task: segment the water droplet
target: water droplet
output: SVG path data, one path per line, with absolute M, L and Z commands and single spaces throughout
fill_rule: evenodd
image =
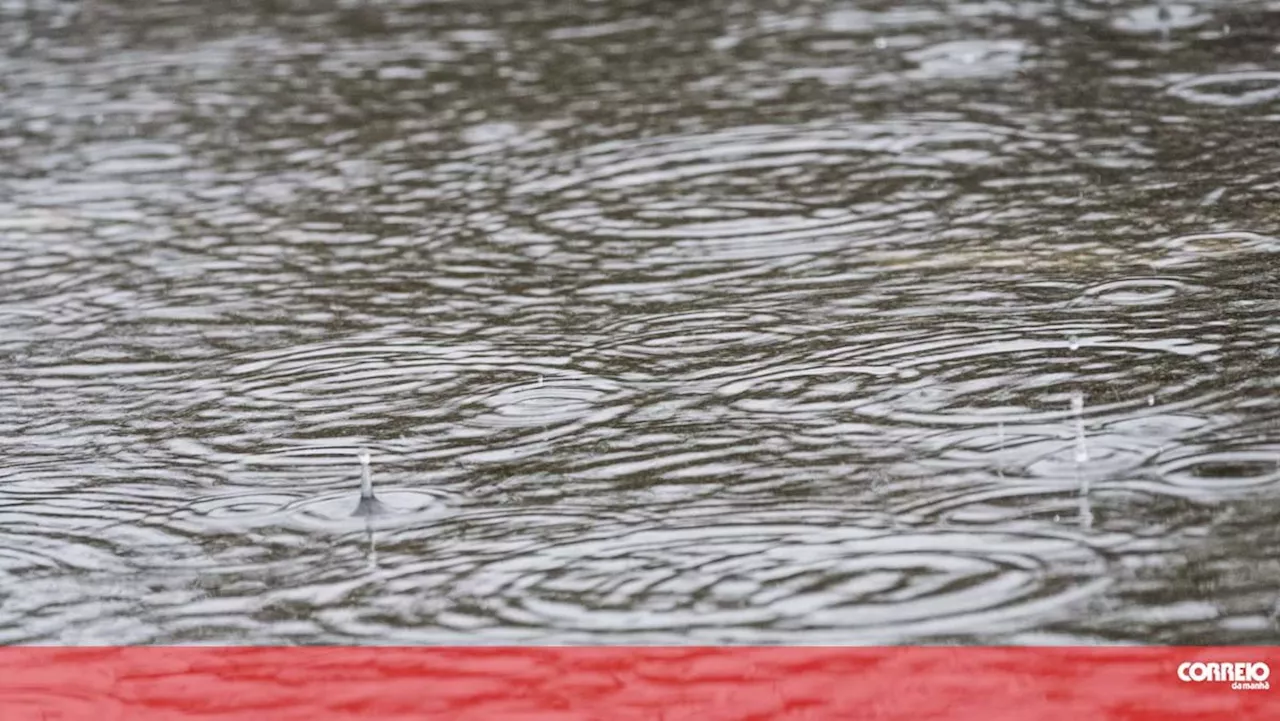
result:
M 1086 444 L 1082 415 L 1084 407 L 1084 396 L 1079 390 L 1073 394 L 1072 401 L 1073 412 L 1076 417 L 1076 440 L 1075 459 L 1078 464 L 1083 464 L 1089 460 L 1089 456 Z

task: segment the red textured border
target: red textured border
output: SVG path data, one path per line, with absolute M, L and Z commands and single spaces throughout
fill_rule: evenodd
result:
M 1235 690 L 1229 681 L 1183 681 L 1178 668 L 1187 662 L 1263 663 L 1280 670 L 1280 650 L 1275 648 L 1081 647 L 986 648 L 976 647 L 803 648 L 715 647 L 157 647 L 96 648 L 0 647 L 0 718 L 4 721 L 172 721 L 177 718 L 228 721 L 368 721 L 372 719 L 499 719 L 503 721 L 662 719 L 668 721 L 871 719 L 888 720 L 1060 721 L 1217 719 L 1235 721 L 1280 720 L 1280 690 Z M 1208 667 L 1182 668 L 1200 674 Z

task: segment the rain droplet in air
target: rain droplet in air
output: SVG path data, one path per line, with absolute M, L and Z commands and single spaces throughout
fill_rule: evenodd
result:
M 1086 463 L 1089 459 L 1088 451 L 1085 440 L 1085 436 L 1082 416 L 1084 405 L 1084 400 L 1082 392 L 1076 391 L 1072 398 L 1073 412 L 1075 416 L 1076 432 L 1076 440 L 1075 459 L 1077 463 Z

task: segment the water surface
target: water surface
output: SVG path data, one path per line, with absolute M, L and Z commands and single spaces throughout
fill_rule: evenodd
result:
M 1280 214 L 1280 6 L 1273 2 L 627 2 L 528 1 L 203 4 L 98 0 L 86 3 L 0 2 L 0 641 L 8 643 L 475 643 L 507 642 L 980 643 L 1280 643 Z M 354 519 L 363 447 L 388 514 Z

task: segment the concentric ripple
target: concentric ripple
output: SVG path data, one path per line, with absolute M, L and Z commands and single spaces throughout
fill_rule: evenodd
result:
M 444 346 L 424 344 L 320 344 L 241 357 L 221 375 L 208 381 L 199 413 L 213 414 L 212 408 L 268 409 L 315 419 L 316 427 L 358 443 L 362 437 L 376 439 L 380 428 L 395 427 L 398 432 L 443 443 L 449 439 L 476 444 L 476 451 L 489 450 L 483 436 L 496 431 L 513 436 L 523 433 L 545 439 L 547 433 L 563 434 L 604 422 L 625 411 L 629 391 L 626 384 L 573 367 L 565 356 L 512 353 L 490 344 L 470 343 Z
M 1202 357 L 1214 350 L 1212 346 L 1136 339 L 1119 328 L 1068 327 L 936 333 L 856 353 L 864 362 L 888 365 L 917 375 L 913 380 L 897 382 L 853 405 L 858 413 L 894 422 L 924 425 L 1039 423 L 1067 419 L 1076 414 L 1071 405 L 1072 393 L 1085 391 L 1084 416 L 1093 419 L 1157 407 L 1165 411 L 1208 404 L 1221 395 L 1211 389 L 1214 373 L 1213 365 Z
M 1153 266 L 1162 268 L 1194 265 L 1214 259 L 1241 258 L 1256 254 L 1274 253 L 1280 251 L 1280 238 L 1250 231 L 1216 231 L 1194 233 L 1158 238 L 1148 244 L 1151 252 L 1159 255 L 1151 261 Z
M 459 372 L 458 358 L 474 354 L 481 358 L 489 349 L 475 346 L 468 348 L 443 348 L 436 346 L 402 344 L 369 346 L 324 346 L 304 347 L 280 352 L 262 353 L 238 363 L 228 370 L 227 377 L 233 379 L 236 393 L 256 398 L 295 402 L 324 394 L 366 394 L 371 391 L 379 395 L 395 393 L 407 394 L 429 389 L 433 384 L 453 380 Z
M 1191 5 L 1170 4 L 1162 0 L 1155 4 L 1143 5 L 1132 9 L 1122 15 L 1118 15 L 1111 23 L 1112 27 L 1126 33 L 1136 34 L 1167 33 L 1173 30 L 1184 30 L 1201 26 L 1212 21 L 1213 15 Z
M 1280 444 L 1254 444 L 1241 448 L 1207 448 L 1189 444 L 1164 454 L 1158 460 L 1158 474 L 1161 481 L 1171 487 L 1173 492 L 1196 496 L 1219 497 L 1273 490 L 1280 482 Z
M 592 347 L 592 353 L 613 361 L 637 359 L 657 363 L 668 360 L 675 366 L 686 364 L 691 356 L 706 357 L 729 351 L 741 354 L 746 349 L 756 349 L 762 353 L 770 353 L 779 345 L 796 336 L 800 330 L 786 324 L 781 317 L 773 313 L 713 309 L 683 311 L 623 318 L 605 327 L 601 333 L 607 340 Z
M 859 397 L 865 397 L 867 386 L 876 387 L 879 380 L 901 378 L 903 374 L 899 368 L 892 366 L 823 364 L 812 367 L 789 367 L 781 370 L 771 369 L 726 383 L 717 389 L 716 395 L 729 401 L 733 406 L 752 413 L 804 413 L 839 410 L 859 402 Z
M 1129 278 L 1105 282 L 1091 287 L 1082 293 L 1076 305 L 1116 305 L 1127 306 L 1160 304 L 1169 302 L 1192 291 L 1186 282 L 1176 278 L 1147 277 L 1149 278 Z
M 470 422 L 480 427 L 505 428 L 545 428 L 588 419 L 598 414 L 609 415 L 607 401 L 616 401 L 623 388 L 619 385 L 603 379 L 581 374 L 568 375 L 559 373 L 549 378 L 543 374 L 510 385 L 473 388 L 471 392 L 480 394 L 482 404 L 487 410 L 473 417 Z
M 902 329 L 893 342 L 812 354 L 804 364 L 781 362 L 781 368 L 761 368 L 722 381 L 716 395 L 745 410 L 756 412 L 794 412 L 804 410 L 852 413 L 898 424 L 925 426 L 1044 423 L 1067 420 L 1077 413 L 1071 405 L 1074 394 L 1085 392 L 1084 417 L 1094 419 L 1154 408 L 1163 411 L 1209 404 L 1219 395 L 1210 389 L 1215 371 L 1208 357 L 1215 347 L 1174 341 L 1142 341 L 1125 332 L 1120 326 L 1063 325 L 1056 327 L 939 331 Z
M 1087 425 L 1082 417 L 1077 424 L 1068 420 L 1003 427 L 948 426 L 944 430 L 908 435 L 899 442 L 910 443 L 924 457 L 914 456 L 900 464 L 899 474 L 908 477 L 964 470 L 993 474 L 1003 485 L 1019 481 L 1036 492 L 1077 490 L 1081 483 L 1105 481 L 1123 476 L 1145 466 L 1183 427 L 1117 422 Z
M 593 533 L 571 541 L 545 545 L 484 564 L 456 581 L 455 592 L 486 599 L 486 607 L 506 624 L 613 634 L 633 634 L 690 631 L 731 639 L 735 630 L 756 627 L 803 632 L 839 628 L 843 637 L 889 638 L 1006 625 L 1032 615 L 1043 619 L 1097 593 L 1107 584 L 1101 577 L 1105 563 L 1096 551 L 1067 537 L 995 532 L 957 532 L 859 527 L 849 521 L 836 527 L 744 520 L 694 524 L 670 523 Z
M 929 78 L 966 78 L 994 77 L 1015 73 L 1022 64 L 1024 55 L 1028 53 L 1028 44 L 1018 40 L 967 40 L 943 43 L 906 54 L 907 58 L 918 64 L 917 76 Z
M 516 186 L 513 194 L 525 203 L 537 203 L 536 228 L 540 233 L 610 243 L 626 241 L 648 248 L 651 263 L 758 260 L 781 256 L 823 252 L 844 246 L 850 236 L 885 230 L 936 195 L 931 189 L 955 171 L 999 162 L 994 147 L 1012 140 L 986 124 L 907 122 L 800 127 L 745 127 L 723 132 L 662 137 L 638 142 L 603 144 L 550 162 L 534 171 L 539 177 Z M 818 182 L 839 185 L 841 192 L 830 197 L 810 195 L 801 201 L 793 189 Z
M 1280 99 L 1280 72 L 1270 71 L 1240 71 L 1228 73 L 1197 76 L 1177 83 L 1169 87 L 1168 92 L 1175 97 L 1190 103 L 1227 108 L 1243 107 L 1263 104 Z
M 364 527 L 366 520 L 354 514 L 359 498 L 358 490 L 313 494 L 248 491 L 219 494 L 200 499 L 169 515 L 164 522 L 166 527 L 198 535 L 291 527 L 313 530 L 330 530 L 341 533 Z M 428 522 L 445 516 L 458 500 L 455 495 L 440 489 L 419 489 L 391 487 L 375 489 L 375 494 L 386 512 L 377 516 L 378 525 L 395 525 Z

